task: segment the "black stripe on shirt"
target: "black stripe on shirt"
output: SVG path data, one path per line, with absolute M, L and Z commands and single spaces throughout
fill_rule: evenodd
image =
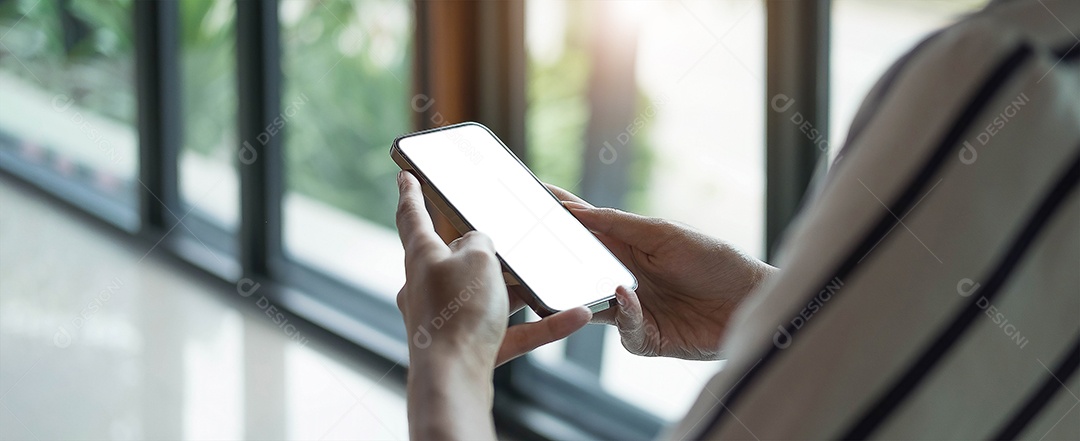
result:
M 1064 386 L 1075 372 L 1080 364 L 1080 334 L 1077 334 L 1072 344 L 1053 372 L 1048 374 L 1040 386 L 1028 399 L 1023 406 L 1015 411 L 1012 418 L 1000 429 L 992 439 L 998 440 L 1015 439 L 1025 428 L 1045 407 L 1049 402 Z
M 1032 244 L 1080 180 L 1080 144 L 1077 151 L 1069 165 L 1045 195 L 1037 208 L 1026 220 L 1022 229 L 1012 241 L 1007 251 L 984 279 L 986 283 L 978 289 L 964 308 L 938 336 L 936 340 L 923 352 L 876 402 L 864 412 L 840 439 L 863 439 L 868 438 L 919 385 L 969 328 L 981 311 L 979 300 L 992 301 L 999 293 Z
M 1080 59 L 1080 41 L 1078 41 L 1065 45 L 1054 51 L 1054 55 L 1061 61 L 1070 62 Z
M 1011 52 L 997 65 L 972 96 L 963 110 L 953 122 L 926 162 L 910 181 L 901 195 L 880 217 L 874 226 L 825 280 L 811 289 L 806 301 L 799 304 L 804 305 L 814 300 L 817 295 L 836 281 L 849 278 L 857 264 L 878 244 L 895 225 L 898 216 L 903 218 L 930 181 L 959 145 L 962 137 L 968 130 L 987 104 L 1012 75 L 1033 53 L 1031 46 L 1024 43 Z M 721 400 L 720 410 L 713 414 L 709 422 L 694 439 L 701 439 L 721 424 L 723 417 L 755 381 L 781 350 L 775 343 L 765 350 L 761 358 L 728 393 L 726 402 Z M 788 322 L 783 326 L 792 340 L 799 331 Z M 833 296 L 840 296 L 842 292 L 836 292 Z M 800 329 L 808 327 L 809 322 Z M 798 310 L 792 316 L 798 315 Z

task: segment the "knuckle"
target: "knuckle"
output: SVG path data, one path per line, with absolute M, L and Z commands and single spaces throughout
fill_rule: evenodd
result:
M 644 222 L 654 227 L 662 229 L 666 229 L 675 225 L 673 223 L 665 219 L 656 217 L 645 217 Z
M 463 235 L 463 240 L 479 246 L 488 250 L 494 250 L 494 245 L 490 237 L 483 233 L 475 230 L 472 230 Z
M 615 217 L 623 213 L 619 210 L 614 208 L 608 207 L 600 207 L 595 209 L 602 215 L 608 217 Z
M 654 217 L 649 217 L 645 219 L 647 224 L 658 232 L 668 234 L 676 232 L 680 230 L 680 226 L 676 223 L 670 220 Z
M 624 333 L 621 338 L 621 343 L 625 350 L 633 354 L 638 355 L 645 355 L 644 348 L 641 339 L 637 338 L 637 336 L 629 336 Z
M 407 202 L 403 200 L 399 205 L 396 212 L 395 221 L 399 227 L 408 222 L 412 218 L 418 215 L 420 210 L 416 205 Z
M 417 184 L 416 177 L 412 172 L 406 172 L 411 178 L 408 177 L 404 179 L 397 179 L 399 191 L 403 193 L 413 188 L 413 186 Z
M 481 264 L 486 265 L 495 262 L 495 255 L 492 249 L 481 247 L 467 247 L 462 250 L 462 258 L 468 262 L 476 264 Z
M 407 289 L 404 285 L 398 292 L 396 296 L 396 303 L 399 310 L 403 313 L 405 312 L 406 296 Z
M 495 261 L 495 254 L 494 245 L 491 239 L 486 235 L 475 230 L 466 233 L 460 240 L 462 241 L 460 251 L 462 258 L 471 263 L 487 263 Z
M 403 200 L 398 206 L 395 217 L 396 224 L 400 227 L 403 224 L 409 213 L 410 208 Z

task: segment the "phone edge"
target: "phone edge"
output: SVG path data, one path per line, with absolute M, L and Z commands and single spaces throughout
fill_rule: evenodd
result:
M 488 132 L 535 181 L 573 217 L 573 213 L 568 210 L 554 194 L 491 129 L 477 122 L 470 121 L 407 133 L 396 137 L 392 142 L 389 151 L 392 160 L 403 170 L 409 171 L 417 175 L 421 182 L 427 182 L 426 176 L 412 164 L 407 155 L 399 146 L 399 141 L 405 138 L 471 125 L 477 126 Z M 530 299 L 523 299 L 539 316 L 544 317 L 561 311 L 549 307 L 517 274 L 505 261 L 501 256 L 495 253 L 502 267 L 513 276 L 520 286 L 524 287 L 529 294 Z M 434 185 L 426 185 L 442 203 L 449 209 L 451 213 L 442 212 L 450 219 L 451 223 L 455 223 L 455 219 L 468 229 L 463 231 L 455 225 L 461 234 L 475 229 L 445 197 Z M 615 293 L 582 305 L 595 313 L 611 308 L 615 301 Z M 633 284 L 629 289 L 636 290 L 640 284 L 637 278 L 623 263 L 619 262 L 632 278 Z M 592 235 L 593 239 L 600 243 L 601 247 L 618 261 L 618 257 L 613 254 L 596 236 Z

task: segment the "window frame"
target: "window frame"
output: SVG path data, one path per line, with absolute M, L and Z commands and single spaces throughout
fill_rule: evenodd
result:
M 178 3 L 171 1 L 133 2 L 139 154 L 136 206 L 126 206 L 0 150 L 0 173 L 28 183 L 130 235 L 154 243 L 169 254 L 230 286 L 248 278 L 264 286 L 259 293 L 289 312 L 343 338 L 383 363 L 394 363 L 394 377 L 403 381 L 408 351 L 405 332 L 394 304 L 321 271 L 285 257 L 282 250 L 283 136 L 273 136 L 266 144 L 252 143 L 258 158 L 249 165 L 236 160 L 240 182 L 240 218 L 235 235 L 197 215 L 186 218 L 182 229 L 173 213 L 183 213 L 177 171 L 183 125 L 180 93 Z M 446 121 L 477 120 L 493 128 L 524 159 L 528 158 L 525 141 L 525 95 L 524 0 L 443 2 L 415 0 L 414 93 L 429 96 L 437 104 L 415 114 L 415 129 L 436 125 L 436 112 Z M 495 371 L 496 426 L 514 436 L 531 439 L 597 438 L 643 439 L 655 437 L 665 425 L 661 419 L 604 391 L 598 381 L 602 355 L 602 328 L 589 329 L 567 346 L 567 362 L 553 371 L 524 356 Z M 780 93 L 796 98 L 795 106 L 822 132 L 828 128 L 830 0 L 805 1 L 763 0 L 766 9 L 767 61 L 766 99 Z M 237 144 L 256 137 L 281 112 L 282 78 L 278 0 L 236 0 Z M 769 252 L 796 212 L 815 172 L 822 167 L 821 154 L 811 140 L 778 113 L 766 109 L 766 241 Z M 205 252 L 204 234 L 220 256 Z M 510 321 L 521 322 L 524 315 L 517 314 Z

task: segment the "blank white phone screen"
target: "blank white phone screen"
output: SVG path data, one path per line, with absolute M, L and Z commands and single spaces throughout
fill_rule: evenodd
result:
M 636 279 L 587 228 L 577 221 L 485 127 L 475 124 L 465 124 L 450 128 L 406 137 L 398 140 L 398 149 L 470 226 L 491 238 L 497 253 L 522 283 L 531 289 L 549 309 L 562 310 L 593 303 L 612 296 L 619 285 L 636 288 Z

